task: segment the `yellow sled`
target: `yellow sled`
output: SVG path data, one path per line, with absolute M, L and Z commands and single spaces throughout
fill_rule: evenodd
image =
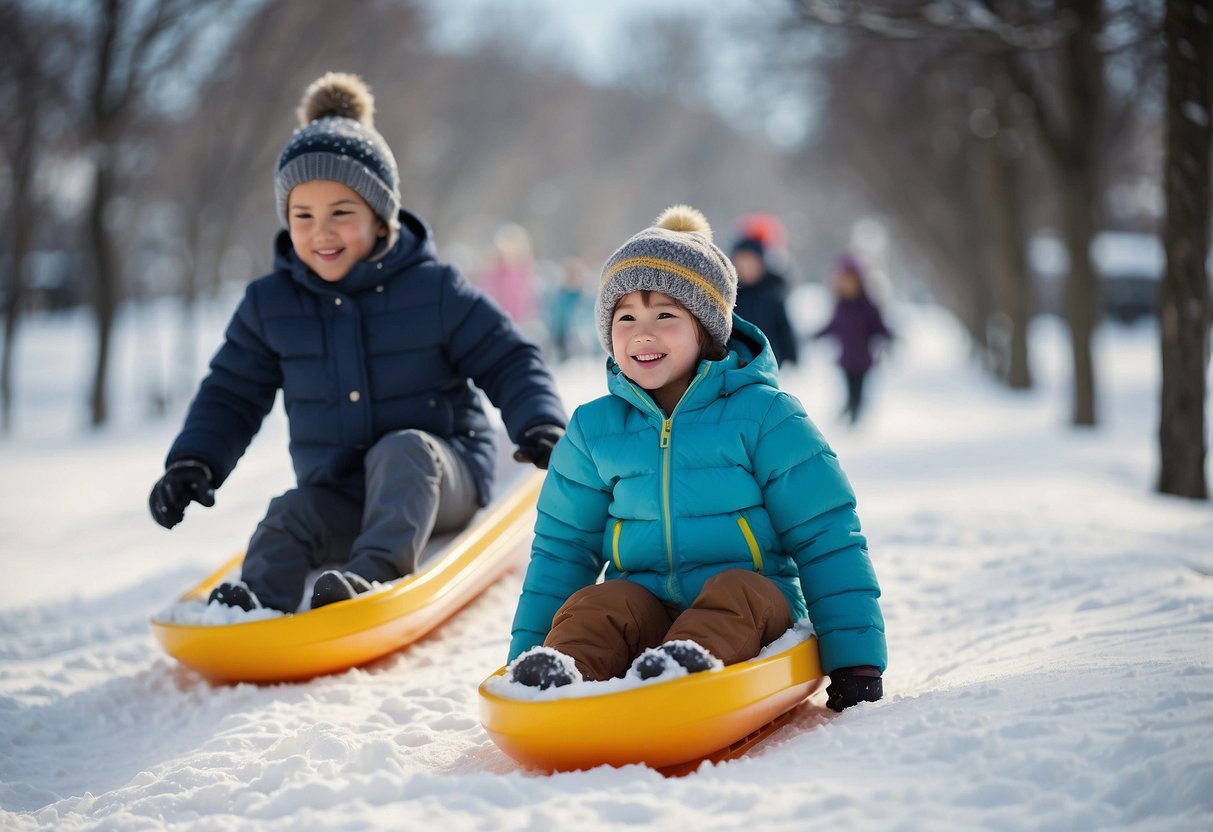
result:
M 670 774 L 684 774 L 706 759 L 715 761 L 737 757 L 782 725 L 782 718 L 815 690 L 822 676 L 816 638 L 812 638 L 766 658 L 731 665 L 718 672 L 705 672 L 599 695 L 532 700 L 508 698 L 490 690 L 492 678 L 505 674 L 504 667 L 480 685 L 480 714 L 483 727 L 501 750 L 526 767 L 551 772 L 641 763 Z
M 535 507 L 544 473 L 535 471 L 526 475 L 506 494 L 476 516 L 469 528 L 449 540 L 417 573 L 394 582 L 390 587 L 313 611 L 227 625 L 188 625 L 157 618 L 151 620 L 152 633 L 165 651 L 185 665 L 214 681 L 263 683 L 302 680 L 364 664 L 414 642 L 436 628 L 522 560 L 534 525 Z M 243 554 L 236 556 L 181 597 L 179 601 L 202 600 L 242 562 Z

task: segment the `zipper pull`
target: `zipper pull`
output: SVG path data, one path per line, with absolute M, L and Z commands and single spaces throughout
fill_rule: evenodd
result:
M 660 436 L 660 448 L 669 448 L 672 418 L 668 418 L 663 421 Z

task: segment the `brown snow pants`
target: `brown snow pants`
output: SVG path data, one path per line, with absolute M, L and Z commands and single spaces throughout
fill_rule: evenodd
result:
M 794 624 L 789 605 L 775 583 L 756 573 L 735 568 L 710 577 L 690 608 L 683 610 L 662 601 L 639 584 L 621 578 L 579 589 L 558 610 L 544 644 L 573 658 L 584 679 L 598 681 L 623 676 L 639 653 L 668 641 L 684 639 L 693 640 L 727 665 L 752 658 Z

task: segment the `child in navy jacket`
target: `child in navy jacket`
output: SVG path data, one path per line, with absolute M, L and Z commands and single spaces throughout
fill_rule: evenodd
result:
M 291 612 L 300 608 L 309 571 L 335 564 L 317 578 L 309 605 L 314 608 L 368 591 L 372 581 L 389 581 L 411 572 L 431 533 L 458 530 L 490 499 L 496 456 L 494 433 L 473 383 L 498 407 L 520 457 L 544 469 L 565 424 L 564 410 L 540 354 L 493 302 L 470 286 L 453 267 L 439 262 L 426 225 L 400 206 L 397 167 L 390 149 L 373 126 L 373 98 L 358 76 L 330 73 L 309 86 L 300 108 L 301 123 L 277 160 L 275 183 L 279 218 L 286 229 L 276 237 L 274 271 L 249 285 L 166 460 L 166 470 L 148 498 L 154 519 L 168 529 L 179 523 L 190 501 L 210 506 L 282 390 L 297 487 L 274 499 L 248 545 L 241 581 L 221 584 L 210 600 L 248 609 L 260 606 Z

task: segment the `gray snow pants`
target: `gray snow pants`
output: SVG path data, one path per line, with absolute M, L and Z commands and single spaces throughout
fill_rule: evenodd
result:
M 443 440 L 421 430 L 404 430 L 384 435 L 364 457 L 366 496 L 362 505 L 328 488 L 313 486 L 298 487 L 274 498 L 249 543 L 241 577 L 264 606 L 292 613 L 299 608 L 309 573 L 325 564 L 354 573 L 370 581 L 391 581 L 416 570 L 418 558 L 432 534 L 462 530 L 479 508 L 475 480 L 464 460 Z

